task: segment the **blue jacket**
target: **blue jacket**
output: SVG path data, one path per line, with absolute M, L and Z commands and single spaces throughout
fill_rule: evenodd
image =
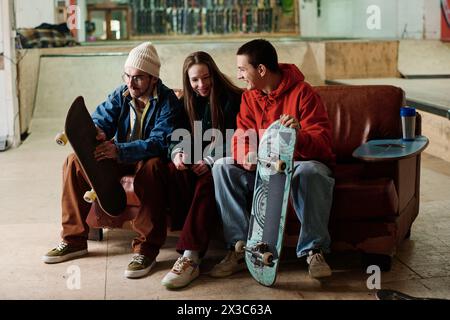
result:
M 130 114 L 132 97 L 128 94 L 124 94 L 127 90 L 127 86 L 123 85 L 119 87 L 108 96 L 107 100 L 98 106 L 92 115 L 94 123 L 105 132 L 108 140 L 114 138 L 118 151 L 119 162 L 126 163 L 134 163 L 141 160 L 145 160 L 154 157 L 159 157 L 166 158 L 171 137 L 172 132 L 180 125 L 182 114 L 182 107 L 173 91 L 164 85 L 160 79 L 156 84 L 158 99 L 151 98 L 149 109 L 143 121 L 142 134 L 142 140 L 138 140 L 127 142 L 127 134 L 130 128 Z

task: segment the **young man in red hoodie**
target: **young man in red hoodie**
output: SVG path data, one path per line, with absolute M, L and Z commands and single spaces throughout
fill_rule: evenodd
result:
M 329 165 L 334 164 L 335 156 L 332 149 L 331 128 L 327 113 L 318 95 L 304 79 L 303 75 L 294 64 L 279 64 L 275 48 L 267 40 L 259 39 L 244 44 L 237 52 L 238 79 L 247 82 L 247 90 L 243 95 L 237 121 L 238 130 L 234 134 L 232 147 L 233 157 L 218 160 L 213 168 L 216 199 L 223 223 L 225 240 L 230 251 L 223 260 L 212 269 L 210 275 L 214 277 L 224 277 L 245 269 L 244 254 L 234 252 L 234 246 L 237 241 L 247 239 L 249 220 L 248 206 L 250 206 L 254 187 L 256 165 L 247 159 L 255 159 L 256 147 L 243 137 L 251 130 L 256 130 L 261 137 L 262 131 L 279 118 L 284 125 L 297 129 L 297 138 L 294 156 L 294 170 L 291 187 L 291 200 L 296 213 L 301 223 L 301 228 L 296 253 L 299 258 L 306 256 L 311 277 L 318 278 L 331 276 L 331 271 L 322 254 L 329 252 L 330 244 L 328 225 L 333 193 L 334 181 Z

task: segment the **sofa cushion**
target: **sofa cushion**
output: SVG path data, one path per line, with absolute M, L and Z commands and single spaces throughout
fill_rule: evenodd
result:
M 387 178 L 377 178 L 379 179 L 349 181 L 338 183 L 335 186 L 331 220 L 343 220 L 350 219 L 365 220 L 375 218 L 382 218 L 390 216 L 396 216 L 398 213 L 398 198 L 393 179 Z
M 332 207 L 330 215 L 330 224 L 340 221 L 368 221 L 380 218 L 389 219 L 389 217 L 394 217 L 398 215 L 398 207 L 399 201 L 393 180 L 389 178 L 380 178 L 367 180 L 358 178 L 358 175 L 351 175 L 352 172 L 357 173 L 360 166 L 356 165 L 352 166 L 350 165 L 344 167 L 347 171 L 348 176 L 340 180 L 336 180 Z M 300 224 L 290 201 L 288 207 L 286 227 L 285 227 L 287 235 L 298 235 Z
M 355 250 L 364 252 L 391 255 L 395 252 L 395 247 L 397 240 L 396 236 L 398 227 L 396 222 L 383 220 L 384 221 L 342 221 L 330 223 L 330 234 L 332 241 L 331 249 L 334 251 L 353 251 Z
M 351 181 L 360 180 L 364 173 L 365 169 L 365 163 L 360 162 L 358 163 L 339 163 L 335 165 L 333 169 L 333 173 L 336 183 L 344 182 L 345 181 Z
M 94 202 L 91 207 L 90 211 L 86 220 L 89 226 L 95 228 L 109 227 L 110 228 L 121 228 L 126 222 L 134 219 L 137 215 L 139 211 L 139 207 L 135 206 L 127 206 L 125 211 L 121 214 L 117 216 L 110 216 L 103 211 L 96 201 Z
M 352 157 L 352 152 L 362 144 L 369 140 L 384 138 L 397 138 L 401 136 L 400 107 L 405 104 L 404 93 L 402 89 L 392 86 L 342 86 L 339 85 L 335 86 L 321 86 L 315 87 L 323 102 L 327 110 L 332 127 L 333 139 L 337 162 L 354 161 Z

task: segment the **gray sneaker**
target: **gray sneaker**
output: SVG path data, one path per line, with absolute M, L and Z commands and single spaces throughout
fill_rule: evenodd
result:
M 156 264 L 156 260 L 150 260 L 147 256 L 139 254 L 135 254 L 132 259 L 124 273 L 125 277 L 130 278 L 138 278 L 142 277 L 146 275 L 150 272 L 152 267 Z
M 319 278 L 328 277 L 332 275 L 332 272 L 324 257 L 322 252 L 319 250 L 312 250 L 308 252 L 307 262 L 309 266 L 309 273 L 312 278 Z
M 244 253 L 238 253 L 234 251 L 229 251 L 228 253 L 222 261 L 213 267 L 209 274 L 213 277 L 226 277 L 242 270 L 246 269 L 245 259 L 244 257 Z
M 77 257 L 83 256 L 88 253 L 87 247 L 86 245 L 82 246 L 75 246 L 62 241 L 58 246 L 51 250 L 45 255 L 42 257 L 42 261 L 48 264 L 58 263 L 73 259 Z

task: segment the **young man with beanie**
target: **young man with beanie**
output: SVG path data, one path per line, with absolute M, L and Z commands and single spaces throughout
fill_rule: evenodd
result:
M 179 125 L 181 114 L 181 106 L 173 91 L 164 85 L 159 78 L 160 62 L 156 49 L 150 42 L 145 42 L 131 50 L 124 66 L 123 79 L 125 83 L 114 90 L 103 103 L 98 106 L 92 115 L 93 120 L 97 128 L 97 140 L 101 141 L 94 154 L 97 161 L 112 159 L 117 162 L 117 169 L 120 175 L 135 174 L 134 189 L 141 203 L 140 211 L 131 224 L 138 235 L 131 244 L 135 255 L 125 271 L 125 276 L 131 278 L 141 277 L 149 273 L 156 259 L 150 240 L 153 233 L 158 232 L 150 210 L 166 211 L 165 191 L 161 189 L 153 190 L 146 186 L 156 179 L 160 179 L 166 169 L 166 160 L 171 133 Z M 83 200 L 83 195 L 90 187 L 75 155 L 71 153 L 66 160 L 63 167 L 62 218 L 62 242 L 41 258 L 46 263 L 58 263 L 87 254 L 87 241 L 89 230 L 86 220 L 91 206 Z
M 218 160 L 212 170 L 215 188 L 216 199 L 223 223 L 225 239 L 230 250 L 226 257 L 211 270 L 211 277 L 225 277 L 245 268 L 244 254 L 234 252 L 234 246 L 237 241 L 247 239 L 249 223 L 248 201 L 252 198 L 255 181 L 256 164 L 248 159 L 256 159 L 257 145 L 251 145 L 244 135 L 249 130 L 256 130 L 260 135 L 275 120 L 280 119 L 281 123 L 297 130 L 296 146 L 294 152 L 294 169 L 292 178 L 290 199 L 301 224 L 301 228 L 296 251 L 298 257 L 307 257 L 310 276 L 316 278 L 331 276 L 331 270 L 324 258 L 323 254 L 328 252 L 330 247 L 330 238 L 328 230 L 328 222 L 332 201 L 334 181 L 329 165 L 334 164 L 335 158 L 332 148 L 331 127 L 326 110 L 319 96 L 304 80 L 304 76 L 296 66 L 291 64 L 279 64 L 275 48 L 267 40 L 259 39 L 248 42 L 240 47 L 237 54 L 238 79 L 247 82 L 247 90 L 242 97 L 240 111 L 237 118 L 237 130 L 232 141 L 233 157 Z

